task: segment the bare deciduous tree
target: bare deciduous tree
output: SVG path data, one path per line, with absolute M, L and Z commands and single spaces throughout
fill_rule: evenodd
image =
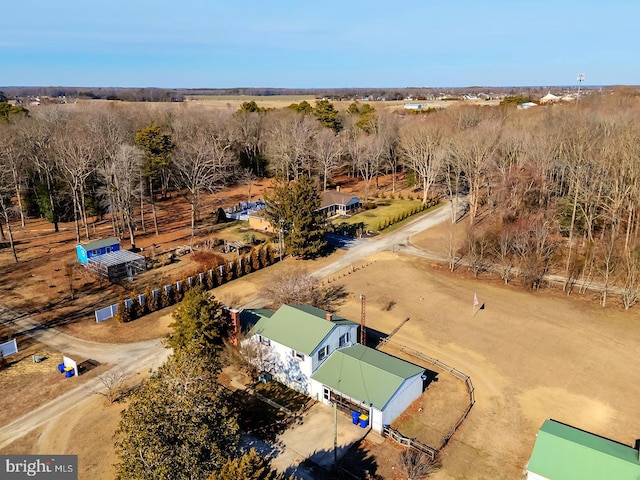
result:
M 317 166 L 318 170 L 322 176 L 323 191 L 326 191 L 327 187 L 328 179 L 338 166 L 343 152 L 343 146 L 338 136 L 330 129 L 322 129 L 315 135 L 312 147 L 312 154 Z
M 323 287 L 315 277 L 307 273 L 305 269 L 296 268 L 283 273 L 277 278 L 271 279 L 268 284 L 264 286 L 264 294 L 276 308 L 284 304 L 307 304 L 312 305 L 324 310 L 332 311 L 343 302 L 346 296 L 346 292 L 343 286 L 339 285 L 327 286 Z
M 429 197 L 430 190 L 435 181 L 441 173 L 444 161 L 443 140 L 443 135 L 442 128 L 436 124 L 422 122 L 418 123 L 414 122 L 403 125 L 400 131 L 400 147 L 409 167 L 415 171 L 418 176 L 422 189 L 422 202 L 426 203 Z
M 97 377 L 104 388 L 93 390 L 92 394 L 103 396 L 109 404 L 112 404 L 119 400 L 124 395 L 124 385 L 127 378 L 126 374 L 122 370 L 115 368 Z
M 175 124 L 177 145 L 173 166 L 178 186 L 186 189 L 191 207 L 191 224 L 192 236 L 195 232 L 196 222 L 198 221 L 201 196 L 202 192 L 211 192 L 223 187 L 230 177 L 233 160 L 227 119 L 221 117 L 205 119 L 205 117 L 188 117 Z
M 449 144 L 450 153 L 454 161 L 459 165 L 460 171 L 464 173 L 464 178 L 466 182 L 469 194 L 469 220 L 472 225 L 477 215 L 480 202 L 481 192 L 487 181 L 489 167 L 497 150 L 501 129 L 501 123 L 486 120 L 473 128 L 467 129 L 457 134 Z
M 268 117 L 264 142 L 265 146 L 265 153 L 270 162 L 270 167 L 273 173 L 287 179 L 297 179 L 304 170 L 309 167 L 310 163 L 311 142 L 319 127 L 315 119 L 308 115 L 301 114 L 291 110 L 276 112 Z
M 418 480 L 426 478 L 437 470 L 441 465 L 438 459 L 432 459 L 421 452 L 412 448 L 408 448 L 399 454 L 400 469 L 406 476 L 407 480 Z

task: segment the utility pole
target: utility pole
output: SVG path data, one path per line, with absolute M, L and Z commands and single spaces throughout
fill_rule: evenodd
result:
M 365 304 L 365 298 L 364 294 L 360 294 L 361 304 L 361 320 L 360 343 L 364 346 L 366 346 L 366 327 Z
M 337 432 L 337 402 L 335 398 L 333 402 L 334 408 L 334 447 L 333 451 L 334 463 L 334 468 L 337 469 L 337 437 L 338 439 Z

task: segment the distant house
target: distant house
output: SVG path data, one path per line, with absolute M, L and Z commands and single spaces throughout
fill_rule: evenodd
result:
M 408 104 L 404 104 L 404 109 L 413 110 L 418 110 L 422 109 L 422 104 L 412 103 L 406 103 Z
M 605 479 L 628 480 L 636 480 L 640 478 L 640 464 L 639 451 L 629 446 L 579 429 L 551 419 L 544 422 L 537 435 L 531 458 L 527 466 L 527 480 L 601 480 Z
M 146 261 L 144 257 L 136 253 L 126 250 L 121 250 L 119 240 L 113 237 L 75 246 L 78 260 L 94 273 L 105 278 L 114 279 L 125 276 L 132 276 L 146 269 Z
M 561 98 L 548 92 L 548 94 L 540 98 L 540 103 L 543 104 L 549 103 L 553 103 L 557 102 L 561 100 Z
M 249 228 L 260 231 L 274 233 L 275 231 L 271 223 L 266 216 L 265 210 L 260 210 L 249 213 L 247 216 L 249 224 Z
M 329 190 L 322 192 L 321 201 L 321 208 L 318 210 L 327 216 L 342 215 L 347 215 L 356 211 L 361 207 L 361 203 L 358 197 L 341 192 L 339 188 L 335 190 Z
M 524 110 L 538 106 L 539 105 L 533 102 L 524 102 L 526 103 L 519 104 L 517 107 L 518 110 Z
M 377 350 L 358 344 L 358 324 L 311 306 L 301 305 L 284 305 L 275 312 L 268 310 L 244 310 L 239 317 L 252 318 L 255 324 L 249 333 L 249 338 L 243 342 L 246 351 L 252 352 L 249 359 L 261 369 L 268 372 L 277 380 L 324 403 L 336 403 L 341 410 L 348 412 L 356 411 L 368 415 L 373 429 L 379 432 L 401 414 L 423 391 L 425 369 Z
M 120 250 L 120 241 L 116 238 L 112 237 L 106 239 L 98 240 L 84 244 L 77 245 L 76 247 L 77 257 L 80 262 L 86 265 L 89 263 L 89 259 L 102 255 Z

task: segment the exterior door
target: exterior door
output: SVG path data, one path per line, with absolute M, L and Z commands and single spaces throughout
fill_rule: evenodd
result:
M 323 398 L 325 402 L 330 402 L 331 398 L 331 390 L 327 387 L 323 387 Z

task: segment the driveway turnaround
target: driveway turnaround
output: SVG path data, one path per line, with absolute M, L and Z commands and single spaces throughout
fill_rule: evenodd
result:
M 321 403 L 316 403 L 303 415 L 303 424 L 288 428 L 277 440 L 285 445 L 278 456 L 273 459 L 272 466 L 280 471 L 304 477 L 304 473 L 295 471 L 304 460 L 308 459 L 329 471 L 334 464 L 334 410 L 331 406 Z M 369 428 L 364 428 L 353 424 L 351 417 L 338 411 L 337 418 L 337 455 L 338 461 L 354 443 L 361 439 L 369 432 Z

